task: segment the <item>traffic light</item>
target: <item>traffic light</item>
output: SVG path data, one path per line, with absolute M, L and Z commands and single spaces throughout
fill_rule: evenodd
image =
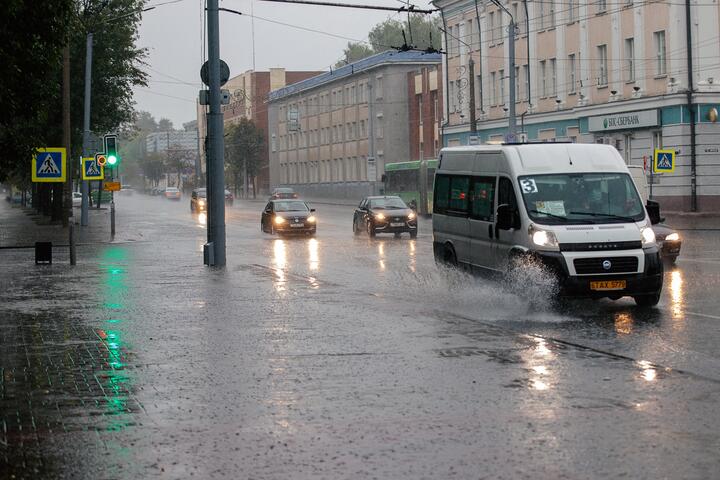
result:
M 117 141 L 117 135 L 107 135 L 104 137 L 105 143 L 105 152 L 107 160 L 108 165 L 112 167 L 116 166 L 119 162 L 120 158 L 118 154 Z

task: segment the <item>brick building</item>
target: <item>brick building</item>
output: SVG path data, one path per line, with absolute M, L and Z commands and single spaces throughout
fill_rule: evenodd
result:
M 442 146 L 441 131 L 441 124 L 443 116 L 442 72 L 441 66 L 423 66 L 416 71 L 407 73 L 407 80 L 409 123 L 409 138 L 410 160 L 419 160 L 437 158 L 439 150 Z

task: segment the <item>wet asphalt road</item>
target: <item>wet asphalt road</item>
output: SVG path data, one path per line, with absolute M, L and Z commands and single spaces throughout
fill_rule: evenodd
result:
M 0 252 L 5 267 L 0 276 L 0 317 L 2 382 L 1 477 L 160 478 L 716 478 L 720 469 L 720 354 L 720 299 L 720 236 L 717 231 L 687 230 L 678 266 L 667 271 L 663 299 L 657 309 L 639 310 L 631 300 L 572 302 L 558 310 L 544 303 L 542 287 L 515 295 L 509 286 L 437 268 L 432 259 L 430 223 L 423 221 L 418 239 L 352 236 L 352 207 L 316 205 L 319 222 L 317 238 L 280 238 L 259 232 L 260 202 L 238 202 L 227 211 L 228 267 L 221 272 L 203 267 L 201 249 L 206 233 L 202 215 L 191 215 L 186 200 L 178 203 L 138 195 L 118 199 L 118 234 L 114 243 L 82 246 L 79 266 L 34 267 L 18 251 Z

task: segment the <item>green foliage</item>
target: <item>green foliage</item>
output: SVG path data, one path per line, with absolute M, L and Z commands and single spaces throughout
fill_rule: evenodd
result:
M 60 146 L 62 139 L 57 129 L 48 130 L 47 126 L 54 123 L 61 124 L 61 89 L 62 49 L 72 24 L 70 20 L 73 9 L 73 0 L 46 0 L 42 2 L 42 11 L 52 12 L 52 16 L 40 14 L 37 0 L 3 0 L 0 10 L 0 56 L 2 60 L 0 90 L 0 182 L 11 178 L 17 184 L 28 184 L 30 175 L 30 159 L 34 148 L 41 146 Z
M 261 157 L 260 153 L 264 147 L 263 131 L 255 125 L 255 123 L 246 118 L 241 118 L 239 122 L 226 128 L 226 141 L 225 145 L 226 155 L 226 167 L 234 179 L 234 184 L 237 189 L 239 180 L 245 172 L 248 178 L 257 176 L 260 166 Z
M 338 67 L 387 50 L 400 49 L 406 44 L 412 48 L 423 50 L 430 48 L 441 50 L 441 18 L 437 16 L 429 16 L 421 14 L 411 14 L 408 20 L 403 21 L 391 19 L 378 24 L 372 28 L 368 35 L 369 45 L 365 43 L 354 43 L 350 42 L 344 50 L 344 60 L 337 63 Z

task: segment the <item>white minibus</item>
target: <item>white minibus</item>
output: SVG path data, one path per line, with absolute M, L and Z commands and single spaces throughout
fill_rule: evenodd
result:
M 562 296 L 618 299 L 624 296 L 632 296 L 638 305 L 651 306 L 658 303 L 663 281 L 663 268 L 651 224 L 659 222 L 659 206 L 654 202 L 644 204 L 622 158 L 612 146 L 597 144 L 543 143 L 490 145 L 445 148 L 441 150 L 434 182 L 433 249 L 437 262 L 478 270 L 506 274 L 513 269 L 522 268 L 528 258 L 542 262 L 549 272 L 557 276 Z

